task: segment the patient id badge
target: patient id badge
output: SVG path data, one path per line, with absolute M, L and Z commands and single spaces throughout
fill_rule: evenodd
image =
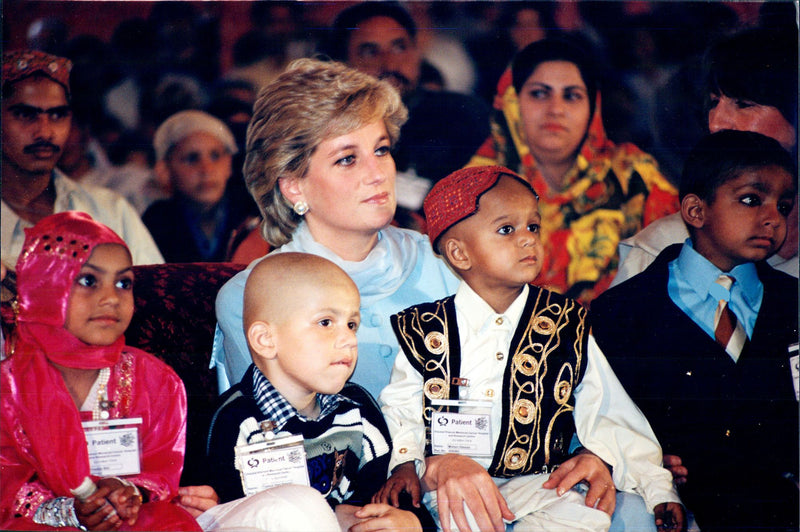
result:
M 245 495 L 251 495 L 279 485 L 288 484 L 296 484 L 310 486 L 307 467 L 306 453 L 301 435 L 296 435 L 276 438 L 268 441 L 235 447 L 235 467 L 239 470 Z
M 789 359 L 789 363 L 791 371 L 796 399 L 796 400 L 800 401 L 800 353 L 798 353 L 799 345 L 797 342 L 788 346 Z
M 132 475 L 140 474 L 141 470 L 138 425 L 142 425 L 142 417 L 89 421 L 82 423 L 88 447 L 88 451 L 91 474 L 99 477 Z
M 431 445 L 433 454 L 438 455 L 452 453 L 475 457 L 492 457 L 493 449 L 491 433 L 491 401 L 471 400 L 432 400 L 431 406 L 457 406 L 463 408 L 474 409 L 471 413 L 457 413 L 433 412 L 431 422 Z

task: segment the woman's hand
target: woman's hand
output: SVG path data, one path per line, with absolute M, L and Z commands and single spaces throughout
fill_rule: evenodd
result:
M 412 503 L 416 508 L 420 506 L 421 487 L 419 479 L 417 475 L 414 462 L 410 461 L 397 466 L 390 477 L 372 498 L 372 503 L 388 503 L 395 507 L 399 507 L 399 495 L 404 491 L 411 495 Z
M 118 529 L 121 525 L 122 521 L 114 505 L 110 503 L 107 497 L 111 494 L 115 487 L 107 483 L 103 484 L 102 480 L 97 483 L 98 489 L 89 497 L 84 501 L 75 498 L 74 505 L 75 511 L 79 522 L 85 527 L 90 530 L 103 531 L 109 531 Z M 117 481 L 116 481 L 119 486 L 124 486 Z
M 118 478 L 109 477 L 100 479 L 97 483 L 98 489 L 104 486 L 108 486 L 111 490 L 106 498 L 113 506 L 122 521 L 130 525 L 135 524 L 142 504 L 142 497 L 135 486 L 121 482 Z
M 438 455 L 426 458 L 427 470 L 421 482 L 426 491 L 435 489 L 437 493 L 437 501 L 441 527 L 446 532 L 451 532 L 451 515 L 458 529 L 463 532 L 470 531 L 463 505 L 468 507 L 481 531 L 505 532 L 504 519 L 511 521 L 515 518 L 498 488 L 486 470 L 471 458 L 455 454 Z
M 350 527 L 348 532 L 369 532 L 395 530 L 413 532 L 422 531 L 421 524 L 416 516 L 411 512 L 399 509 L 387 504 L 368 504 L 357 510 L 353 515 L 362 521 Z
M 178 496 L 174 501 L 185 510 L 190 513 L 193 517 L 197 517 L 209 509 L 219 504 L 219 498 L 212 486 L 203 485 L 201 486 L 190 486 L 180 487 L 178 491 Z
M 561 464 L 541 487 L 548 489 L 556 488 L 557 494 L 560 496 L 580 482 L 585 481 L 589 484 L 589 489 L 586 495 L 586 505 L 604 511 L 609 515 L 613 514 L 616 503 L 616 489 L 607 465 L 598 457 L 589 451 L 585 451 Z

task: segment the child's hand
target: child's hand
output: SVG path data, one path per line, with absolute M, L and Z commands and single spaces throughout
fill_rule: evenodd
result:
M 120 519 L 130 525 L 135 524 L 138 518 L 138 514 L 142 504 L 142 498 L 133 485 L 126 485 L 116 478 L 109 477 L 100 479 L 97 483 L 98 488 L 108 486 L 111 490 L 106 498 L 113 506 L 119 516 Z
M 404 491 L 410 495 L 414 506 L 419 508 L 420 504 L 421 487 L 419 479 L 417 475 L 414 462 L 410 461 L 397 466 L 390 477 L 372 498 L 372 503 L 388 503 L 395 507 L 399 507 L 399 495 Z
M 674 483 L 679 486 L 685 484 L 687 481 L 688 473 L 688 469 L 683 465 L 680 457 L 676 455 L 671 455 L 665 454 L 663 457 L 663 467 L 671 472 L 673 476 Z
M 83 501 L 75 498 L 74 505 L 76 516 L 81 524 L 89 530 L 98 531 L 109 531 L 118 529 L 121 526 L 122 522 L 115 508 L 106 498 L 112 492 L 112 487 L 107 485 L 101 487 L 98 481 L 98 489 L 90 497 Z
M 590 485 L 585 499 L 586 505 L 601 510 L 612 516 L 616 503 L 616 490 L 607 465 L 599 457 L 587 450 L 563 463 L 552 473 L 547 481 L 541 486 L 547 489 L 556 488 L 559 497 L 580 482 L 585 481 Z
M 393 507 L 387 504 L 368 504 L 356 511 L 354 516 L 363 520 L 349 528 L 349 532 L 367 532 L 389 530 L 418 531 L 422 530 L 421 524 L 418 519 L 413 513 Z
M 449 532 L 454 528 L 464 531 L 470 530 L 464 509 L 465 505 L 471 512 L 480 530 L 502 532 L 507 528 L 503 520 L 513 521 L 515 517 L 496 485 L 486 470 L 472 458 L 455 454 L 447 454 L 426 457 L 426 472 L 421 482 L 426 490 L 436 490 L 441 526 L 445 532 Z M 455 525 L 452 529 L 451 522 Z
M 219 504 L 219 498 L 212 486 L 203 485 L 201 486 L 190 486 L 180 487 L 178 491 L 178 496 L 173 501 L 196 518 L 207 510 Z
M 655 519 L 655 523 L 658 531 L 683 532 L 686 530 L 686 516 L 684 507 L 679 503 L 672 502 L 668 503 L 663 503 L 656 505 L 654 509 Z

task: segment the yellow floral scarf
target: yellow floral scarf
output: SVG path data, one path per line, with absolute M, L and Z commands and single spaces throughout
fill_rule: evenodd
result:
M 508 68 L 498 84 L 491 134 L 469 162 L 467 166 L 502 165 L 515 170 L 530 181 L 540 196 L 539 207 L 542 218 L 542 240 L 545 252 L 543 268 L 537 280 L 538 285 L 588 303 L 608 287 L 618 268 L 618 245 L 621 240 L 633 235 L 654 220 L 678 210 L 677 189 L 659 172 L 656 160 L 629 143 L 617 146 L 607 138 L 602 124 L 599 93 L 596 107 L 587 134 L 574 164 L 565 177 L 562 188 L 557 190 L 549 186 L 539 171 L 525 139 L 517 95 L 512 84 L 511 72 Z

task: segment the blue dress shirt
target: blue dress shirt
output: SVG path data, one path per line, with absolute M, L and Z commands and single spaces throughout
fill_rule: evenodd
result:
M 735 267 L 729 272 L 723 272 L 694 249 L 691 240 L 687 239 L 678 257 L 669 264 L 668 292 L 672 301 L 696 323 L 713 338 L 714 334 L 714 315 L 720 299 L 726 299 L 730 308 L 744 327 L 748 338 L 751 338 L 763 297 L 763 286 L 760 280 L 754 263 L 746 263 Z M 715 281 L 722 274 L 729 275 L 735 279 L 729 293 Z

